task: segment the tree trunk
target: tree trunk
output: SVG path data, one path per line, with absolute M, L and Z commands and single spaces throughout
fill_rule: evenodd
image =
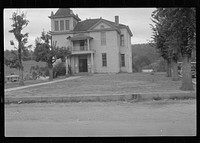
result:
M 172 66 L 172 72 L 173 70 L 172 75 L 172 80 L 175 81 L 179 80 L 178 73 L 178 66 L 177 61 L 173 61 Z
M 167 77 L 171 77 L 172 76 L 171 67 L 171 61 L 168 61 L 167 59 L 167 66 L 166 70 L 167 74 Z
M 183 56 L 182 69 L 182 87 L 181 85 L 180 89 L 185 91 L 188 90 L 194 90 L 192 81 L 191 66 L 191 58 L 190 58 L 187 56 Z
M 22 86 L 24 85 L 23 74 L 23 67 L 20 67 L 19 70 L 19 85 Z M 21 64 L 20 66 L 22 66 Z
M 23 68 L 22 61 L 21 48 L 21 42 L 19 42 L 18 48 L 18 52 L 19 66 L 19 85 L 22 86 L 24 85 L 23 74 Z
M 49 81 L 53 81 L 53 67 L 52 63 L 48 63 L 49 73 Z

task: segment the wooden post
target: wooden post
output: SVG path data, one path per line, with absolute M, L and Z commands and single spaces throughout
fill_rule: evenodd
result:
M 87 50 L 89 51 L 90 50 L 89 39 L 87 39 Z
M 91 73 L 94 73 L 94 68 L 93 61 L 94 57 L 93 59 L 93 53 L 91 53 Z

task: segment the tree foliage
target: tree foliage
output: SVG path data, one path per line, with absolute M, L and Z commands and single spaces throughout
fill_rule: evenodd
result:
M 42 61 L 47 63 L 49 69 L 50 79 L 51 80 L 53 80 L 53 64 L 56 60 L 61 58 L 63 61 L 67 55 L 70 55 L 70 52 L 68 48 L 64 47 L 58 47 L 56 46 L 56 42 L 52 41 L 51 36 L 50 34 L 43 31 L 41 34 L 41 36 L 36 38 L 35 43 L 36 46 L 34 51 L 35 59 L 38 63 L 38 61 Z
M 183 71 L 185 71 L 182 79 L 182 88 L 180 88 L 184 90 L 187 89 L 192 89 L 191 74 L 191 68 L 190 63 L 192 55 L 192 52 L 195 46 L 196 40 L 196 9 L 194 8 L 157 8 L 152 14 L 153 21 L 155 24 L 155 26 L 152 26 L 153 34 L 153 39 L 155 43 L 157 48 L 160 49 L 161 54 L 164 59 L 174 61 L 172 62 L 177 63 L 179 57 L 181 56 L 181 58 L 184 62 L 184 63 Z M 176 66 L 173 68 L 176 69 Z
M 23 33 L 20 32 L 27 26 L 29 22 L 26 18 L 26 15 L 22 12 L 23 13 L 14 12 L 11 19 L 13 23 L 11 26 L 12 26 L 12 28 L 9 32 L 14 34 L 16 41 L 17 39 L 18 45 L 17 47 L 16 47 L 14 42 L 11 39 L 10 44 L 12 45 L 16 48 L 18 52 L 17 57 L 18 55 L 18 63 L 19 71 L 20 83 L 18 84 L 23 85 L 24 85 L 23 78 L 23 73 L 22 56 L 22 51 L 24 51 L 27 47 L 24 45 L 27 43 L 28 39 L 28 33 L 23 34 Z M 13 63 L 15 60 L 15 62 L 17 61 L 15 57 Z M 16 66 L 18 65 L 16 64 L 15 64 Z

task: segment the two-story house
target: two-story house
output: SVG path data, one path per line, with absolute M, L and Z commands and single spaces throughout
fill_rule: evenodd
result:
M 128 26 L 119 23 L 119 16 L 115 16 L 115 22 L 110 21 L 102 18 L 94 19 L 87 19 L 83 21 L 68 8 L 59 8 L 55 14 L 52 12 L 50 17 L 51 21 L 51 29 L 52 41 L 57 43 L 57 46 L 62 47 L 70 47 L 71 52 L 70 56 L 66 58 L 66 68 L 67 72 L 70 65 L 72 73 L 76 74 L 81 72 L 98 73 L 109 73 L 128 72 L 132 72 L 132 62 L 131 39 L 132 33 Z

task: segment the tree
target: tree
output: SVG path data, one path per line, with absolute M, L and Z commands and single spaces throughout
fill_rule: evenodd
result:
M 10 50 L 12 51 L 6 50 L 4 53 L 4 63 L 5 65 L 11 67 L 9 68 L 14 68 L 19 69 L 19 62 L 18 55 L 16 50 Z
M 180 39 L 172 34 L 175 32 L 171 29 L 170 28 L 171 24 L 173 21 L 173 13 L 171 9 L 169 8 L 157 8 L 152 14 L 153 21 L 155 24 L 155 28 L 153 25 L 152 27 L 153 33 L 154 31 L 154 36 L 153 38 L 160 52 L 162 57 L 167 61 L 167 76 L 170 77 L 171 77 L 172 74 L 172 80 L 178 80 L 178 73 L 177 62 L 180 55 L 178 54 L 180 50 Z M 170 72 L 173 71 L 172 73 Z
M 159 41 L 160 43 L 159 36 L 162 36 L 164 40 L 163 44 L 168 47 L 168 51 L 171 56 L 168 58 L 172 59 L 173 63 L 175 63 L 174 67 L 174 71 L 178 70 L 177 69 L 177 64 L 176 66 L 179 57 L 178 53 L 180 53 L 183 64 L 182 63 L 183 70 L 182 85 L 179 89 L 186 90 L 193 90 L 192 78 L 191 71 L 191 62 L 192 50 L 193 50 L 195 46 L 196 36 L 196 9 L 194 8 L 158 8 L 157 10 L 153 12 L 152 17 L 155 19 L 154 22 L 157 26 L 153 27 L 154 35 L 154 40 L 158 45 Z M 161 48 L 163 49 L 162 45 Z M 173 73 L 177 74 L 176 72 Z M 174 79 L 175 81 L 175 76 Z
M 53 79 L 53 64 L 56 60 L 61 58 L 63 61 L 67 55 L 71 55 L 70 54 L 69 48 L 61 47 L 62 48 L 56 47 L 56 42 L 53 42 L 51 38 L 52 38 L 50 34 L 49 34 L 44 31 L 43 31 L 40 38 L 37 37 L 35 41 L 36 46 L 34 50 L 35 59 L 37 62 L 41 61 L 46 62 L 49 70 L 49 80 L 52 81 Z
M 25 45 L 27 42 L 28 33 L 22 34 L 21 31 L 27 26 L 29 21 L 26 19 L 26 15 L 22 12 L 23 13 L 14 12 L 11 19 L 13 23 L 11 26 L 12 26 L 12 30 L 9 31 L 9 32 L 14 34 L 16 41 L 17 39 L 18 44 L 17 48 L 12 40 L 11 42 L 10 40 L 10 44 L 14 46 L 17 50 L 18 52 L 17 56 L 18 56 L 19 75 L 20 78 L 19 83 L 20 85 L 24 85 L 23 77 L 23 73 L 22 56 L 22 50 L 26 48 Z
M 180 37 L 180 51 L 182 58 L 183 62 L 182 66 L 183 70 L 182 71 L 183 75 L 182 80 L 182 84 L 180 88 L 182 90 L 194 90 L 192 82 L 191 68 L 191 64 L 192 50 L 193 50 L 195 46 L 196 36 L 196 9 L 194 8 L 174 8 L 172 9 L 173 13 L 173 21 L 171 24 L 170 29 L 174 30 L 174 34 L 176 37 Z

